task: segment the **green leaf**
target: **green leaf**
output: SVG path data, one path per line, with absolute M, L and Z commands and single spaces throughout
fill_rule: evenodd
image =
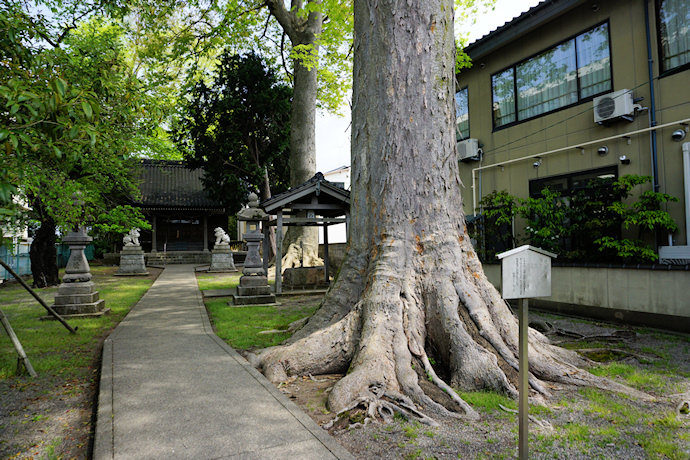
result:
M 91 120 L 92 118 L 93 113 L 92 108 L 86 101 L 81 101 L 81 105 L 84 112 L 88 120 Z

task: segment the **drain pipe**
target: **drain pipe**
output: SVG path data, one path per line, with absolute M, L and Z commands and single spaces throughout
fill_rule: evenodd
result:
M 690 247 L 690 142 L 683 143 L 683 177 L 685 181 L 685 245 Z
M 654 79 L 650 23 L 649 9 L 647 0 L 644 0 L 644 9 L 646 33 L 648 61 L 648 66 L 650 93 L 650 106 L 649 110 L 650 120 L 649 126 L 654 128 L 657 124 L 656 117 Z M 655 130 L 650 133 L 650 140 L 653 180 L 653 188 L 655 192 L 659 192 L 658 162 L 657 153 L 657 134 Z

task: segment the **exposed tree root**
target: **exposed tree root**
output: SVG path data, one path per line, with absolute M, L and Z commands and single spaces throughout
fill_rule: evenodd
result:
M 518 342 L 517 321 L 510 308 L 481 273 L 447 268 L 447 259 L 435 269 L 427 259 L 421 264 L 434 283 L 425 283 L 422 276 L 401 276 L 390 268 L 397 249 L 393 243 L 390 254 L 380 253 L 377 266 L 369 267 L 370 283 L 364 290 L 353 284 L 361 281 L 361 270 L 356 270 L 358 264 L 348 261 L 336 284 L 342 286 L 336 291 L 358 293 L 359 300 L 352 306 L 347 298 L 327 296 L 323 306 L 289 344 L 260 351 L 255 363 L 271 381 L 280 382 L 292 375 L 310 375 L 348 372 L 333 388 L 328 399 L 329 408 L 340 415 L 359 409 L 369 418 L 387 420 L 398 413 L 409 419 L 428 424 L 436 423 L 430 414 L 478 419 L 480 415 L 456 393 L 455 388 L 466 390 L 489 389 L 517 398 Z M 650 396 L 612 381 L 595 376 L 578 368 L 588 362 L 572 351 L 553 346 L 543 334 L 531 329 L 529 333 L 530 351 L 530 386 L 533 391 L 532 398 L 548 397 L 550 393 L 543 380 L 582 386 L 595 386 L 647 400 Z M 455 403 L 454 412 L 422 391 L 415 363 L 421 363 L 423 374 Z M 449 383 L 440 376 L 437 368 L 448 374 Z M 427 350 L 432 350 L 436 362 L 433 366 Z M 359 419 L 353 423 L 367 422 Z

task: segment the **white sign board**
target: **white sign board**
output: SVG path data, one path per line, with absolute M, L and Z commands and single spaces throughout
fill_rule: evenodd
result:
M 502 261 L 502 298 L 507 299 L 519 299 L 524 298 L 547 297 L 551 295 L 551 258 L 557 256 L 547 251 L 526 245 L 497 255 Z

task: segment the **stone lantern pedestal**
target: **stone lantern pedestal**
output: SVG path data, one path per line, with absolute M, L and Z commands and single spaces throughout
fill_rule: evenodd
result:
M 268 284 L 267 278 L 259 251 L 259 246 L 264 237 L 259 228 L 260 221 L 267 218 L 266 214 L 258 206 L 258 196 L 252 192 L 249 197 L 249 207 L 240 211 L 238 215 L 238 220 L 246 221 L 248 231 L 242 235 L 247 245 L 247 254 L 244 262 L 243 275 L 240 279 L 240 283 L 237 289 L 237 294 L 233 296 L 233 302 L 235 306 L 276 304 L 276 298 Z
M 93 239 L 86 234 L 84 227 L 69 233 L 62 241 L 69 246 L 71 253 L 65 271 L 65 275 L 62 279 L 63 283 L 58 287 L 58 293 L 55 298 L 55 304 L 52 308 L 60 315 L 65 317 L 84 316 L 101 316 L 110 310 L 104 308 L 105 301 L 99 298 L 99 294 L 93 282 L 88 261 L 84 253 L 84 249 Z

